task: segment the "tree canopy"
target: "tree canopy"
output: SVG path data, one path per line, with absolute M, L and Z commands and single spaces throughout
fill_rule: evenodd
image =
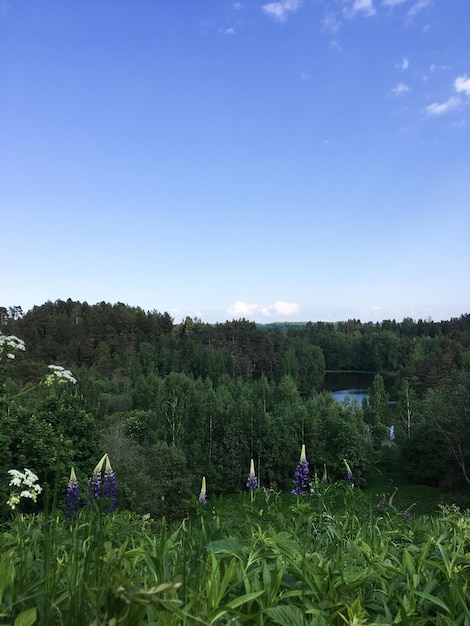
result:
M 17 336 L 27 346 L 12 358 L 0 361 L 0 404 L 2 468 L 32 466 L 49 481 L 58 469 L 64 477 L 72 463 L 79 473 L 90 471 L 90 461 L 103 448 L 115 457 L 114 464 L 127 504 L 141 511 L 163 497 L 169 508 L 156 507 L 154 513 L 177 511 L 171 495 L 180 501 L 199 485 L 203 474 L 213 494 L 243 489 L 250 460 L 254 458 L 261 485 L 289 490 L 301 442 L 307 446 L 313 471 L 319 475 L 326 463 L 332 478 L 343 478 L 345 457 L 353 466 L 359 484 L 366 479 L 367 473 L 393 450 L 395 461 L 414 479 L 451 488 L 469 482 L 470 454 L 468 402 L 470 370 L 470 315 L 441 322 L 402 320 L 373 324 L 357 321 L 261 326 L 244 319 L 211 325 L 190 317 L 176 324 L 169 314 L 105 302 L 94 305 L 69 300 L 44 303 L 23 314 L 20 307 L 1 308 L 1 336 Z M 327 378 L 335 373 L 367 376 L 370 399 L 362 406 L 350 402 L 336 403 L 329 392 Z M 44 385 L 50 364 L 69 368 L 77 380 L 77 385 Z M 169 494 L 161 481 L 172 486 Z

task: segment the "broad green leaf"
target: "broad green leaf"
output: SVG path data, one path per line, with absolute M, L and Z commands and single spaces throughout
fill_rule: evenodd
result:
M 218 553 L 228 554 L 235 555 L 240 552 L 240 546 L 238 542 L 234 538 L 228 537 L 223 539 L 217 540 L 210 542 L 206 545 L 206 549 L 217 554 Z
M 263 613 L 267 614 L 274 624 L 281 626 L 304 626 L 305 622 L 304 612 L 299 607 L 293 606 L 276 606 L 264 610 Z
M 26 610 L 19 614 L 15 620 L 14 626 L 32 626 L 36 622 L 37 614 L 37 610 L 35 607 Z

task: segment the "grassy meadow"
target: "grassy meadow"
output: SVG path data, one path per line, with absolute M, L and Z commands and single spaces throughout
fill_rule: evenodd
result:
M 408 493 L 404 485 L 395 490 L 388 480 L 378 475 L 364 491 L 343 482 L 327 485 L 318 483 L 303 497 L 260 489 L 230 497 L 209 497 L 204 506 L 195 497 L 187 517 L 173 523 L 119 511 L 108 513 L 98 506 L 82 509 L 69 519 L 55 505 L 38 514 L 16 512 L 3 522 L 0 537 L 0 623 L 18 626 L 102 626 L 154 624 L 173 626 L 191 624 L 309 626 L 379 624 L 470 626 L 470 514 L 453 505 L 438 505 L 437 490 L 425 491 L 424 504 L 415 486 Z

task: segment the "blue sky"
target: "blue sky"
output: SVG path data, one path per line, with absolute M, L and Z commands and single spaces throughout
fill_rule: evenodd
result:
M 470 6 L 467 0 L 283 0 L 276 2 L 199 0 L 0 0 L 0 224 L 2 259 L 0 305 L 30 307 L 55 299 L 119 303 L 170 313 L 178 323 L 187 315 L 211 322 L 244 317 L 258 322 L 323 320 L 444 319 L 470 312 Z

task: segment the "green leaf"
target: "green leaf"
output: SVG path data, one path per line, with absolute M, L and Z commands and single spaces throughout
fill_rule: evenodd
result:
M 416 590 L 416 595 L 425 599 L 434 604 L 438 606 L 448 613 L 450 613 L 450 610 L 448 606 L 441 600 L 437 597 L 423 592 L 417 591 Z
M 26 610 L 19 614 L 15 620 L 14 626 L 32 626 L 36 622 L 37 614 L 37 610 L 35 607 Z
M 4 562 L 0 561 L 0 602 L 2 599 L 4 590 L 10 581 L 11 568 L 9 564 L 8 567 Z
M 234 555 L 238 554 L 240 550 L 240 546 L 238 542 L 230 537 L 210 542 L 206 545 L 206 549 L 215 553 L 222 553 Z
M 304 626 L 305 620 L 303 611 L 299 608 L 295 606 L 276 606 L 264 610 L 263 613 L 267 614 L 274 624 L 281 626 Z
M 228 603 L 227 603 L 226 607 L 230 609 L 236 608 L 246 603 L 251 601 L 264 594 L 266 592 L 263 590 L 252 592 L 253 593 L 246 594 L 236 598 Z

